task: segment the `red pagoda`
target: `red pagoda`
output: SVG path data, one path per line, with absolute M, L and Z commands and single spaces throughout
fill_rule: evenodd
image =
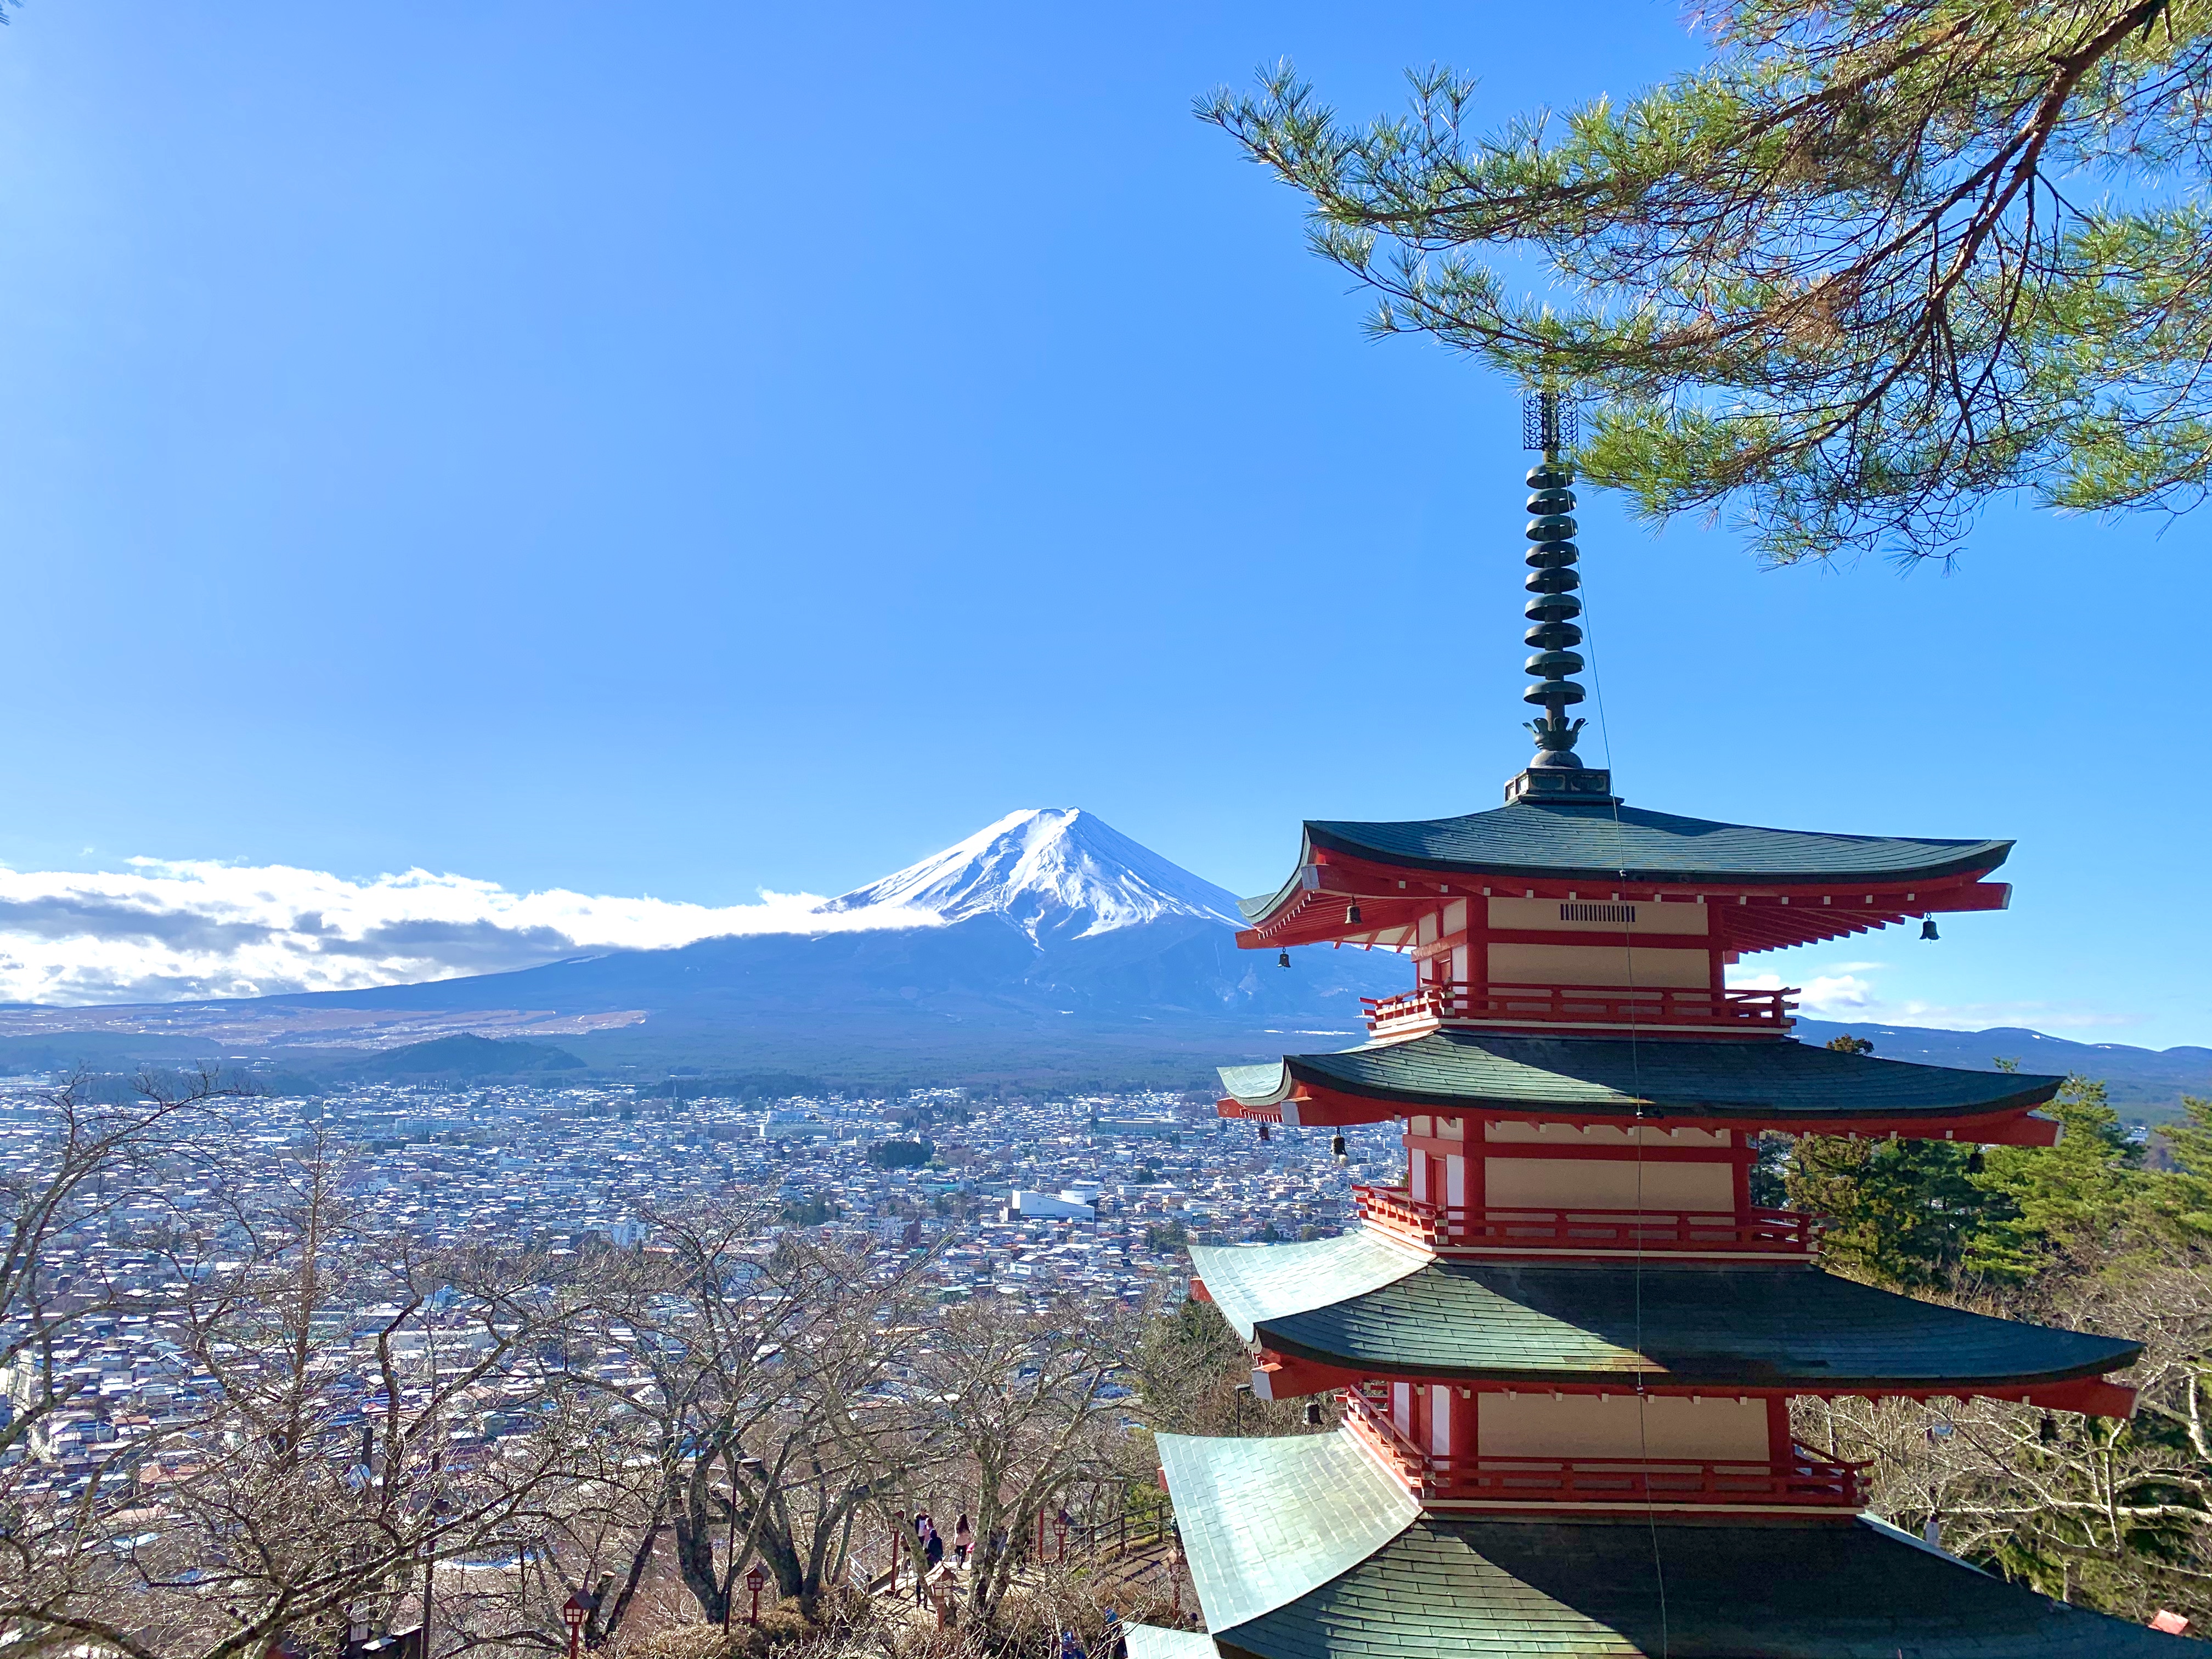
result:
M 1401 1121 L 1407 1171 L 1401 1185 L 1358 1188 L 1361 1226 L 1318 1243 L 1193 1249 L 1194 1285 L 1255 1348 L 1254 1391 L 1273 1400 L 1334 1395 L 1345 1409 L 1335 1432 L 1272 1439 L 1161 1436 L 1161 1452 L 1206 1632 L 1133 1631 L 1133 1659 L 2031 1659 L 2180 1652 L 2178 1638 L 2061 1604 L 1986 1573 L 1866 1513 L 1864 1468 L 1794 1437 L 1790 1405 L 1798 1397 L 1994 1398 L 2114 1418 L 2131 1413 L 2133 1392 L 2107 1378 L 2136 1360 L 2139 1345 L 1932 1305 L 1830 1274 L 1820 1266 L 1817 1218 L 1751 1201 L 1756 1138 L 1768 1132 L 2048 1146 L 2058 1126 L 2039 1113 L 2063 1079 L 1905 1064 L 1794 1041 L 1790 992 L 1729 989 L 1724 970 L 1745 955 L 1949 913 L 2005 908 L 2008 842 L 1819 834 L 1741 826 L 1633 808 L 1577 755 L 1580 611 L 1571 480 L 1552 443 L 1528 477 L 1529 702 L 1538 751 L 1496 810 L 1415 823 L 1308 822 L 1291 878 L 1246 907 L 1246 949 L 1327 943 L 1396 949 L 1414 963 L 1413 988 L 1370 1007 L 1371 1040 L 1354 1048 L 1224 1070 L 1224 1117 L 1305 1127 Z

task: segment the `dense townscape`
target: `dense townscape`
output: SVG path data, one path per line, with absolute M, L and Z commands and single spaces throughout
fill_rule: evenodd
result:
M 0 1492 L 17 1588 L 8 1616 L 52 1644 L 75 1632 L 127 1652 L 254 1653 L 292 1636 L 366 1644 L 417 1628 L 433 1602 L 454 1640 L 527 1650 L 560 1635 L 562 1607 L 588 1605 L 592 1646 L 669 1624 L 726 1620 L 750 1561 L 796 1609 L 899 1580 L 892 1517 L 916 1501 L 973 1510 L 983 1551 L 962 1593 L 985 1608 L 1039 1566 L 1048 1513 L 1087 1541 L 1163 1519 L 1143 1468 L 1142 1431 L 1231 1396 L 1236 1352 L 1188 1322 L 1188 1243 L 1330 1237 L 1352 1218 L 1352 1183 L 1388 1161 L 1379 1132 L 1349 1144 L 1223 1123 L 1205 1101 L 1159 1092 L 1031 1099 L 942 1089 L 881 1098 L 693 1097 L 680 1079 L 656 1089 L 372 1086 L 294 1097 L 212 1073 L 195 1080 L 13 1079 L 0 1098 L 0 1170 L 23 1221 L 7 1273 Z
M 366 1214 L 437 1248 L 495 1242 L 532 1244 L 557 1261 L 593 1244 L 654 1252 L 651 1213 L 737 1190 L 773 1194 L 782 1209 L 763 1236 L 791 1232 L 854 1248 L 929 1251 L 927 1271 L 940 1303 L 985 1293 L 1021 1297 L 1055 1290 L 1139 1302 L 1157 1292 L 1178 1299 L 1188 1281 L 1183 1244 L 1308 1238 L 1335 1233 L 1352 1219 L 1352 1182 L 1383 1176 L 1389 1151 L 1379 1127 L 1354 1138 L 1347 1167 L 1329 1155 L 1328 1135 L 1285 1132 L 1266 1146 L 1192 1099 L 1161 1092 L 997 1101 L 945 1089 L 894 1098 L 671 1098 L 621 1087 L 454 1089 L 378 1085 L 331 1096 L 224 1101 L 219 1140 L 273 1158 L 318 1126 L 336 1127 L 350 1150 L 343 1190 Z M 79 1486 L 113 1442 L 148 1433 L 208 1384 L 153 1315 L 120 1313 L 87 1321 L 52 1360 L 77 1389 L 70 1407 L 45 1417 L 17 1453 L 51 1466 L 56 1492 Z M 156 1294 L 167 1262 L 134 1242 L 134 1229 L 163 1222 L 190 1188 L 125 1199 L 103 1212 L 101 1229 L 53 1249 L 54 1287 Z M 50 1079 L 21 1078 L 0 1092 L 0 1172 L 27 1179 L 48 1155 Z M 319 1314 L 324 1334 L 351 1338 L 397 1310 L 383 1297 Z M 41 1386 L 37 1353 L 25 1349 L 5 1376 L 9 1410 L 29 1404 Z M 928 1145 L 918 1166 L 884 1168 L 872 1152 Z M 501 1413 L 489 1402 L 471 1431 L 497 1435 Z

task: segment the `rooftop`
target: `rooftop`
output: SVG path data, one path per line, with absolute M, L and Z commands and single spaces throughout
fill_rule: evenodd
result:
M 1983 1316 L 1893 1293 L 1796 1263 L 1551 1264 L 1425 1260 L 1358 1233 L 1308 1243 L 1191 1250 L 1194 1270 L 1238 1334 L 1285 1355 L 1364 1372 L 1546 1384 L 1643 1382 L 1646 1386 L 1788 1389 L 1815 1392 L 2008 1389 L 2100 1376 L 2132 1364 L 2142 1344 Z
M 2003 863 L 2014 842 L 2008 840 L 1943 839 L 1837 834 L 1738 825 L 1626 806 L 1525 802 L 1453 817 L 1403 822 L 1308 821 L 1304 826 L 1301 864 L 1318 848 L 1384 863 L 1439 871 L 1652 881 L 1893 882 L 1986 872 Z M 1273 904 L 1273 897 L 1243 902 L 1245 915 L 1255 918 Z
M 1741 1659 L 1752 1655 L 1829 1659 L 2126 1659 L 2188 1653 L 2182 1639 L 2063 1605 L 1984 1572 L 1871 1517 L 1731 1523 L 1684 1518 L 1455 1521 L 1424 1516 L 1399 1484 L 1344 1433 L 1250 1441 L 1162 1435 L 1158 1443 L 1214 1652 L 1229 1659 Z M 1164 1659 L 1170 1649 L 1133 1632 L 1132 1655 Z
M 1224 1089 L 1241 1109 L 1282 1109 L 1284 1121 L 1308 1124 L 1373 1121 L 1414 1109 L 1547 1111 L 1577 1115 L 1753 1121 L 1838 1129 L 1847 1122 L 1909 1122 L 2025 1114 L 2051 1099 L 2064 1080 L 2058 1077 L 1960 1070 L 1850 1054 L 1787 1040 L 1716 1042 L 1677 1038 L 1522 1037 L 1447 1028 L 1407 1040 L 1218 1070 Z M 1310 1107 L 1292 1101 L 1300 1086 L 1324 1099 Z M 1964 1138 L 1998 1139 L 1992 1132 Z

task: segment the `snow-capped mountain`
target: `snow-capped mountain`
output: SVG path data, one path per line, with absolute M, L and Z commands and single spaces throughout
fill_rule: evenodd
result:
M 1018 927 L 1036 943 L 1083 938 L 1180 915 L 1241 927 L 1234 896 L 1153 853 L 1080 808 L 1050 808 L 1015 811 L 939 854 L 825 902 L 823 911 L 843 912 L 893 908 L 930 914 L 950 924 L 982 915 L 1001 915 Z
M 1205 1064 L 1351 1042 L 1364 1032 L 1359 998 L 1405 989 L 1411 966 L 1391 954 L 1297 948 L 1286 969 L 1273 952 L 1239 951 L 1234 898 L 1077 808 L 1014 812 L 934 856 L 793 916 L 791 931 L 735 933 L 668 949 L 606 951 L 518 970 L 354 991 L 301 994 L 225 1004 L 161 1005 L 162 1030 L 239 1030 L 241 1020 L 289 1046 L 385 1046 L 392 1036 L 544 1030 L 586 1056 L 681 1054 L 719 1064 L 768 1064 L 814 1076 L 849 1063 L 903 1073 L 921 1066 L 1028 1073 L 1040 1065 L 1078 1079 L 1158 1075 L 1164 1068 L 1203 1078 Z

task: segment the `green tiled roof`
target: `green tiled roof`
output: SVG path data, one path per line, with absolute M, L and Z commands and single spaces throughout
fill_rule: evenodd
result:
M 1633 808 L 1591 804 L 1524 802 L 1450 818 L 1397 823 L 1309 821 L 1304 825 L 1304 849 L 1323 848 L 1388 863 L 1431 869 L 1552 877 L 1576 876 L 1638 881 L 1890 881 L 1954 875 L 1996 867 L 2010 851 L 2011 841 L 1840 835 L 1737 825 Z
M 1537 1109 L 1655 1116 L 1817 1121 L 1823 1118 L 1941 1116 L 2032 1108 L 2051 1099 L 2063 1078 L 1953 1069 L 1841 1053 L 1793 1041 L 1508 1037 L 1447 1029 L 1407 1041 L 1370 1044 L 1337 1053 L 1291 1056 L 1275 1064 L 1219 1068 L 1227 1091 L 1247 1105 L 1278 1105 L 1300 1080 L 1409 1107 Z
M 2004 1320 L 1903 1297 L 1796 1263 L 1569 1263 L 1430 1260 L 1370 1288 L 1382 1248 L 1356 1235 L 1313 1243 L 1193 1251 L 1194 1265 L 1211 1296 L 1238 1333 L 1284 1353 L 1353 1369 L 1474 1380 L 1553 1383 L 1642 1375 L 1649 1384 L 1826 1388 L 2027 1385 L 2106 1374 L 2134 1362 L 2141 1344 Z
M 1218 1650 L 1212 1638 L 1203 1633 L 1132 1622 L 1122 1627 L 1127 1659 L 1218 1659 Z
M 1189 1248 L 1193 1270 L 1239 1335 L 1250 1340 L 1255 1322 L 1302 1312 L 1360 1297 L 1420 1270 L 1431 1259 L 1425 1253 L 1388 1243 L 1364 1228 L 1316 1242 L 1270 1245 Z
M 2187 1640 L 2051 1601 L 1869 1520 L 1742 1525 L 1623 1520 L 1446 1522 L 1425 1518 L 1353 1570 L 1234 1630 L 1214 1632 L 1221 1653 L 1264 1659 L 2186 1659 Z
M 1175 1499 L 1177 1528 L 1209 1631 L 1218 1632 L 1261 1615 L 1365 1560 L 1414 1520 L 1419 1506 L 1401 1483 L 1387 1474 L 1346 1431 L 1327 1434 L 1252 1440 L 1160 1434 L 1157 1438 L 1162 1468 Z
M 1977 1570 L 1872 1518 L 1743 1524 L 1687 1518 L 1445 1520 L 1420 1516 L 1395 1482 L 1341 1432 L 1326 1436 L 1247 1440 L 1161 1436 L 1162 1459 L 1208 1631 L 1224 1659 L 2185 1659 L 2184 1640 L 2066 1606 Z

